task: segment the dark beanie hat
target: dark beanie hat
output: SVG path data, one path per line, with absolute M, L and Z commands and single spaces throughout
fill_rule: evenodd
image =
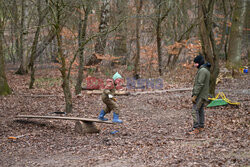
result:
M 202 55 L 200 54 L 194 58 L 194 62 L 199 64 L 198 68 L 202 65 L 204 64 L 204 59 Z

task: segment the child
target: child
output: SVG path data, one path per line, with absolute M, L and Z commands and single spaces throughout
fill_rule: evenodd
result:
M 107 82 L 104 90 L 102 94 L 102 101 L 106 104 L 106 108 L 104 110 L 102 109 L 98 117 L 98 119 L 102 120 L 103 121 L 107 121 L 108 119 L 103 117 L 108 113 L 110 113 L 113 109 L 113 118 L 112 122 L 117 123 L 122 123 L 122 120 L 119 119 L 119 115 L 120 111 L 118 107 L 119 107 L 117 103 L 115 98 L 114 97 L 116 87 L 122 78 L 122 77 L 118 72 L 113 75 L 113 79 L 107 79 Z

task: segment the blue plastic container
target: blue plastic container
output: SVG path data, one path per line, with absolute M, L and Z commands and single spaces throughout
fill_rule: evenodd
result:
M 248 73 L 248 69 L 246 67 L 243 71 L 244 73 Z

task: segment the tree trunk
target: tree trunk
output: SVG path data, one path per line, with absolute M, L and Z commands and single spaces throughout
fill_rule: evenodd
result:
M 250 7 L 250 1 L 245 2 L 247 3 L 247 9 L 248 9 L 245 16 L 245 23 L 246 31 L 245 31 L 247 35 L 249 28 L 250 30 L 250 18 L 249 20 L 250 16 L 250 9 L 249 11 Z M 250 66 L 250 42 L 248 41 L 248 37 L 246 41 L 247 41 L 247 58 L 248 62 L 247 66 Z
M 3 11 L 3 7 L 0 3 L 0 95 L 7 95 L 11 93 L 11 90 L 7 82 L 7 79 L 5 73 L 4 56 L 3 44 L 4 34 L 4 18 L 3 14 L 4 10 Z
M 84 20 L 81 19 L 81 12 L 80 15 L 79 32 L 79 62 L 78 71 L 77 82 L 75 88 L 75 93 L 76 95 L 81 93 L 82 87 L 82 82 L 84 75 L 83 77 L 84 63 L 84 55 L 83 50 L 84 52 L 84 47 L 83 43 L 86 39 L 86 33 L 88 21 L 88 18 L 91 8 L 90 4 L 88 3 L 85 10 Z
M 243 32 L 243 28 L 246 11 L 246 1 L 244 0 L 236 0 L 235 3 L 235 5 L 233 13 L 232 23 L 229 40 L 228 54 L 227 65 L 228 68 L 234 70 L 238 70 L 238 69 L 241 65 L 241 54 L 242 48 Z
M 136 52 L 134 66 L 134 74 L 132 75 L 137 76 L 139 76 L 140 70 L 140 62 L 139 64 L 140 58 L 140 31 L 139 33 L 140 27 L 140 20 L 139 15 L 142 8 L 143 2 L 142 0 L 137 0 L 135 1 L 136 3 L 136 16 L 137 14 L 136 21 Z
M 50 9 L 52 14 L 51 17 L 52 25 L 51 29 L 54 30 L 56 36 L 57 42 L 57 56 L 60 62 L 61 66 L 59 70 L 60 70 L 62 79 L 62 87 L 63 89 L 66 106 L 65 112 L 68 113 L 72 112 L 72 97 L 71 93 L 69 80 L 70 78 L 70 72 L 68 68 L 67 70 L 66 59 L 66 55 L 63 54 L 62 45 L 62 40 L 61 31 L 63 27 L 64 23 L 63 25 L 64 19 L 66 18 L 65 11 L 64 13 L 65 9 L 64 2 L 60 0 L 54 1 L 55 0 L 51 0 L 50 2 L 49 0 Z M 52 37 L 51 41 L 53 39 Z M 68 70 L 68 74 L 67 72 Z
M 49 48 L 50 46 L 50 58 L 51 62 L 55 63 L 59 63 L 58 62 L 56 54 L 57 50 L 56 52 L 56 47 L 57 43 L 56 45 L 56 39 L 53 39 L 51 42 Z
M 21 58 L 20 51 L 20 35 L 19 28 L 20 30 L 19 25 L 18 10 L 18 9 L 16 0 L 13 0 L 13 6 L 12 11 L 13 17 L 14 31 L 13 29 L 15 36 L 14 34 L 15 44 L 15 49 L 17 60 L 18 58 L 20 62 L 20 56 Z
M 11 28 L 10 27 L 11 31 L 11 39 L 12 37 L 11 41 L 11 44 L 10 51 L 9 51 L 12 64 L 15 64 L 16 63 L 15 50 L 15 24 L 16 24 L 14 20 L 15 15 L 13 11 L 13 8 L 14 4 L 13 6 L 14 1 L 12 4 L 12 16 L 13 14 L 12 18 L 14 19 L 11 19 L 11 24 L 10 22 L 11 26 L 10 24 Z
M 108 27 L 110 16 L 110 0 L 103 0 L 103 3 L 101 11 L 101 18 L 99 28 L 99 33 L 103 33 L 104 34 L 97 38 L 97 41 L 95 45 L 95 53 L 100 55 L 104 55 L 105 51 L 107 36 L 106 32 Z M 101 62 L 102 61 L 101 59 L 97 59 L 97 57 L 94 53 L 86 64 L 88 66 L 95 65 Z
M 219 73 L 219 62 L 218 51 L 216 47 L 216 42 L 215 42 L 213 33 L 212 28 L 212 18 L 215 0 L 199 0 L 198 3 L 199 1 L 198 7 L 199 5 L 198 12 L 199 18 L 201 19 L 199 27 L 200 35 L 202 46 L 203 54 L 205 55 L 205 59 L 209 62 L 211 63 L 211 67 L 210 72 L 211 73 L 210 80 L 210 94 L 213 95 L 215 94 L 216 80 Z
M 56 35 L 56 33 L 53 28 L 48 34 L 37 47 L 37 49 L 34 60 L 35 60 L 42 54 L 45 49 L 53 40 L 54 38 L 55 40 Z
M 161 24 L 162 20 L 161 16 L 162 18 L 161 13 L 162 13 L 161 10 L 161 5 L 162 1 L 160 0 L 158 2 L 157 0 L 156 7 L 156 13 L 157 17 L 156 26 L 156 36 L 157 46 L 158 62 L 158 70 L 161 77 L 162 75 L 162 55 L 161 40 L 162 42 L 161 35 Z
M 42 16 L 41 9 L 41 0 L 37 0 L 37 10 L 39 19 L 38 22 L 37 28 L 33 42 L 31 50 L 31 54 L 30 59 L 29 67 L 31 71 L 30 80 L 29 89 L 32 89 L 33 87 L 33 85 L 35 81 L 35 76 L 34 78 L 35 72 L 34 63 L 35 57 L 36 51 L 37 53 L 37 48 L 38 40 L 40 32 L 40 27 L 42 23 L 44 18 L 46 17 Z
M 158 70 L 161 77 L 162 75 L 162 56 L 161 43 L 162 39 L 161 41 L 161 25 L 160 18 L 158 18 L 157 23 L 156 33 L 157 37 L 156 36 L 157 41 L 157 45 L 158 61 Z
M 68 113 L 72 112 L 72 97 L 69 84 L 69 78 L 67 76 L 66 64 L 66 60 L 65 56 L 62 51 L 62 45 L 61 36 L 60 34 L 61 30 L 58 30 L 56 35 L 57 39 L 58 47 L 58 56 L 61 63 L 61 66 L 60 71 L 62 76 L 62 80 L 63 80 L 62 86 L 64 93 L 65 100 L 66 104 L 66 113 Z
M 119 27 L 116 33 L 115 40 L 114 52 L 114 56 L 119 57 L 121 61 L 119 62 L 123 65 L 126 64 L 127 56 L 127 27 L 126 29 L 127 24 L 124 24 L 120 27 Z M 116 2 L 116 6 L 117 10 L 115 13 L 115 18 L 116 22 L 121 22 L 123 19 L 127 14 L 127 1 L 121 0 L 117 0 Z
M 20 63 L 21 63 L 17 72 L 15 73 L 18 74 L 23 75 L 28 73 L 27 61 L 28 53 L 27 54 L 28 48 L 28 15 L 28 1 L 26 0 L 22 0 L 22 9 L 21 22 L 21 26 L 20 43 Z

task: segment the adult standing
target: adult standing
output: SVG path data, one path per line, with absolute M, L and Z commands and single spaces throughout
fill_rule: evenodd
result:
M 194 66 L 198 68 L 198 70 L 195 77 L 194 84 L 192 92 L 192 100 L 193 106 L 192 110 L 193 124 L 193 128 L 187 133 L 192 134 L 197 134 L 202 131 L 203 131 L 204 127 L 205 119 L 204 106 L 206 102 L 208 99 L 209 91 L 210 71 L 211 64 L 209 63 L 203 64 L 205 63 L 204 58 L 201 54 L 197 56 L 196 56 L 194 60 Z

